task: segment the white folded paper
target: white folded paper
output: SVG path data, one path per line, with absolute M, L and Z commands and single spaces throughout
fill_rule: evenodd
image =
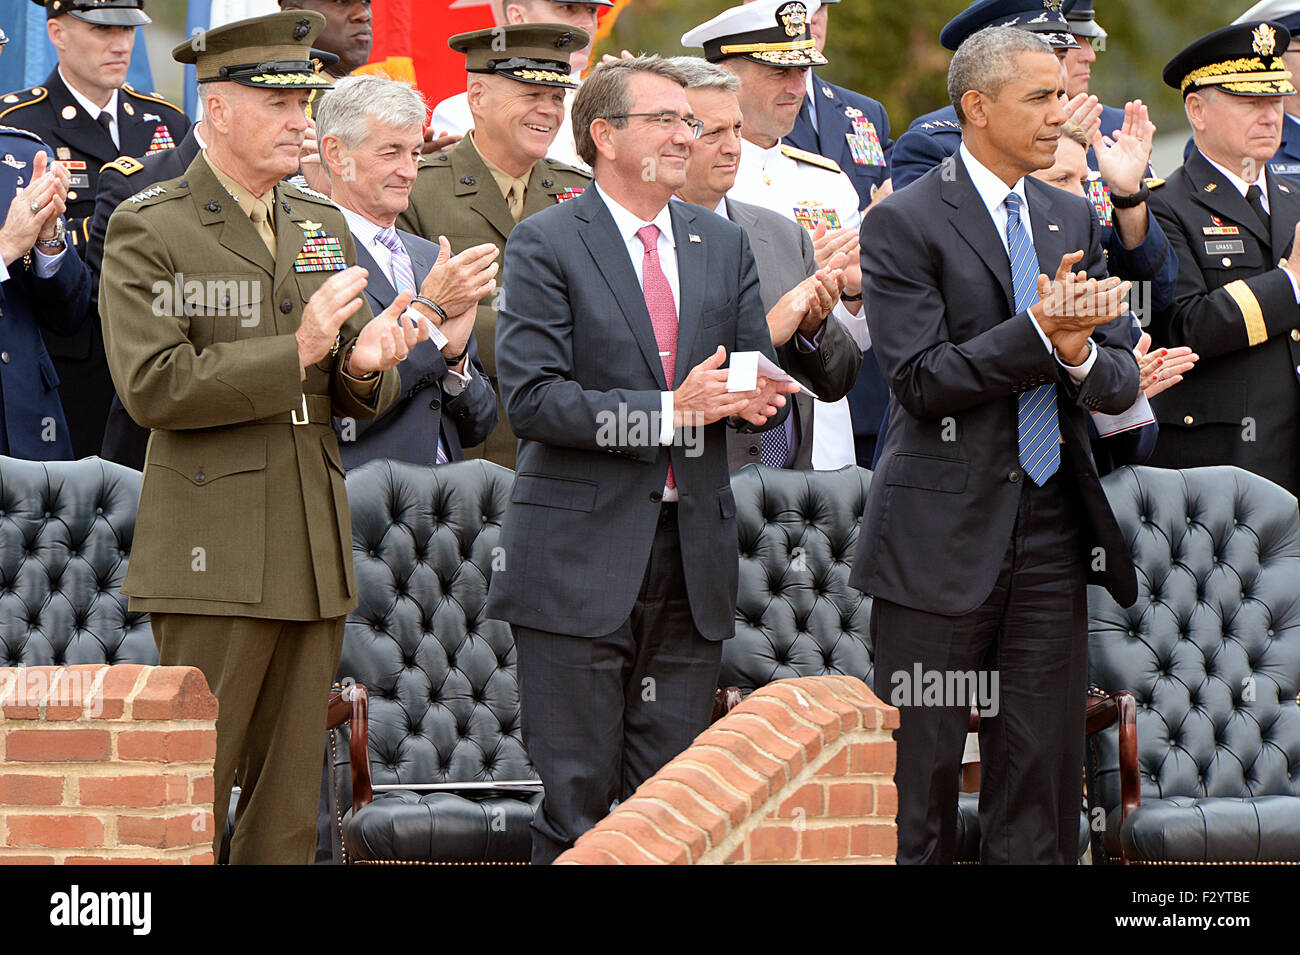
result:
M 1140 394 L 1137 400 L 1128 410 L 1118 415 L 1109 415 L 1101 413 L 1093 413 L 1092 420 L 1100 437 L 1105 438 L 1155 422 L 1153 413 L 1145 394 Z
M 732 352 L 730 356 L 727 390 L 731 392 L 751 391 L 757 389 L 757 378 L 760 374 L 772 381 L 797 381 L 759 351 L 749 352 Z M 800 391 L 814 398 L 818 397 L 813 391 L 800 383 Z

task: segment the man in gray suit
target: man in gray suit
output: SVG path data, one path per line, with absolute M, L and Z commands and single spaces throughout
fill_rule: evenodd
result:
M 331 197 L 346 216 L 356 244 L 358 264 L 369 272 L 365 297 L 382 312 L 402 291 L 419 291 L 411 307 L 420 321 L 429 320 L 437 334 L 415 346 L 399 365 L 402 393 L 386 412 L 371 421 L 335 419 L 342 460 L 348 469 L 379 457 L 430 465 L 464 459 L 463 449 L 482 443 L 499 418 L 495 394 L 479 362 L 473 332 L 477 303 L 495 289 L 496 247 L 486 243 L 452 258 L 445 238 L 441 249 L 424 239 L 395 229 L 396 218 L 406 209 L 422 150 L 425 107 L 421 96 L 408 86 L 375 75 L 344 78 L 318 105 L 316 115 L 322 162 L 330 178 Z
M 737 93 L 741 82 L 731 71 L 698 57 L 682 56 L 671 61 L 683 74 L 693 115 L 704 124 L 688 161 L 686 179 L 676 196 L 709 209 L 744 228 L 759 269 L 761 297 L 780 366 L 826 402 L 844 397 L 855 383 L 863 353 L 852 336 L 831 314 L 845 286 L 843 267 L 849 260 L 844 254 L 819 271 L 808 231 L 775 212 L 726 197 L 736 178 L 740 154 L 742 117 Z M 800 391 L 783 427 L 755 434 L 728 428 L 728 457 L 731 471 L 755 461 L 773 467 L 812 470 L 814 398 Z
M 756 351 L 776 361 L 759 292 L 757 268 L 743 229 L 689 203 L 668 201 L 682 182 L 698 122 L 692 117 L 679 72 L 657 57 L 637 57 L 598 65 L 576 96 L 571 113 L 579 152 L 594 169 L 594 185 L 578 197 L 523 219 L 511 233 L 505 252 L 503 300 L 496 335 L 497 369 L 511 427 L 520 440 L 516 481 L 501 530 L 505 566 L 492 577 L 486 613 L 511 623 L 516 640 L 524 742 L 546 790 L 533 822 L 533 862 L 549 862 L 707 727 L 720 664 L 720 641 L 732 636 L 738 574 L 736 511 L 726 459 L 725 418 L 742 418 L 745 430 L 781 426 L 796 384 L 759 378 L 754 390 L 729 392 L 723 362 L 735 352 Z

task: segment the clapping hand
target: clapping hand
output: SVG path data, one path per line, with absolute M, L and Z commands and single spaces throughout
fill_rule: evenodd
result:
M 500 268 L 496 260 L 500 251 L 493 243 L 485 243 L 471 247 L 452 257 L 450 244 L 445 236 L 439 236 L 439 253 L 435 263 L 421 285 L 420 294 L 437 303 L 450 318 L 474 307 L 495 289 L 495 276 Z
M 1144 332 L 1133 350 L 1139 366 L 1139 380 L 1148 399 L 1152 398 L 1181 381 L 1184 375 L 1194 367 L 1199 358 L 1188 346 L 1150 350 L 1151 336 Z
M 1132 283 L 1113 277 L 1100 280 L 1090 278 L 1086 272 L 1073 273 L 1073 267 L 1082 261 L 1084 252 L 1077 251 L 1063 256 L 1054 279 L 1040 274 L 1037 281 L 1040 301 L 1030 308 L 1029 312 L 1065 362 L 1078 365 L 1087 357 L 1089 347 L 1087 343 L 1092 331 L 1129 311 L 1127 299 Z
M 43 150 L 34 157 L 31 181 L 28 185 L 17 190 L 0 231 L 0 255 L 7 266 L 26 255 L 40 237 L 49 238 L 56 234 L 58 218 L 66 212 L 66 200 L 70 178 L 65 168 L 59 163 L 48 166 L 48 156 Z

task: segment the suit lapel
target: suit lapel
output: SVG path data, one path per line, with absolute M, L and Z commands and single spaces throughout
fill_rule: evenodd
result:
M 273 274 L 274 262 L 265 244 L 236 201 L 220 183 L 204 156 L 200 154 L 188 168 L 186 175 L 191 185 L 191 194 L 197 207 L 200 220 L 204 225 L 221 226 L 220 241 L 223 246 L 269 274 Z
M 455 185 L 455 194 L 458 198 L 473 194 L 468 205 L 496 230 L 503 240 L 507 238 L 515 223 L 505 199 L 485 163 L 467 135 L 449 154 L 451 160 Z
M 355 241 L 357 265 L 367 270 L 369 274 L 366 290 L 374 314 L 379 315 L 396 297 L 396 290 L 369 251 L 363 244 Z
M 1040 188 L 1038 180 L 1027 176 L 1025 182 L 1033 242 L 1040 272 L 1054 278 L 1062 258 L 1068 250 L 1061 231 L 1062 211 L 1055 201 L 1051 191 L 1052 187 Z
M 1195 149 L 1184 166 L 1195 189 L 1194 195 L 1199 202 L 1221 216 L 1250 231 L 1271 248 L 1273 240 L 1254 211 L 1234 185 L 1200 153 L 1199 149 Z
M 941 196 L 953 209 L 949 219 L 958 233 L 964 239 L 1001 285 L 1010 308 L 1014 311 L 1015 299 L 1009 258 L 1003 249 L 1002 239 L 998 235 L 988 210 L 973 183 L 963 161 L 959 155 L 955 160 L 956 177 L 952 179 L 941 180 Z
M 420 243 L 413 241 L 416 237 L 409 233 L 399 231 L 399 235 L 408 251 L 411 261 L 413 274 L 417 285 L 421 284 L 436 262 L 436 253 L 434 258 L 430 258 L 426 251 L 427 247 Z
M 277 252 L 274 275 L 274 287 L 278 288 L 293 269 L 294 263 L 306 242 L 306 235 L 303 227 L 298 223 L 311 217 L 303 214 L 302 210 L 286 211 L 293 208 L 283 196 L 284 185 L 277 184 L 273 194 Z
M 576 199 L 571 201 L 580 224 L 578 232 L 597 266 L 597 270 L 608 286 L 660 388 L 668 390 L 658 346 L 643 292 L 630 259 L 627 245 L 619 233 L 611 214 L 594 188 L 589 187 Z
M 89 116 L 72 95 L 55 68 L 46 81 L 50 105 L 54 112 L 59 137 L 73 148 L 103 162 L 110 161 L 118 156 L 119 152 L 108 132 Z M 69 109 L 73 110 L 69 119 L 64 115 Z M 119 111 L 122 96 L 119 91 Z
M 146 155 L 152 142 L 152 130 L 147 128 L 141 119 L 133 115 L 128 115 L 125 111 L 126 96 L 124 90 L 118 90 L 116 117 L 120 143 L 120 154 L 135 157 Z
M 689 371 L 687 357 L 700 330 L 701 314 L 701 296 L 706 283 L 707 244 L 702 241 L 692 241 L 692 226 L 696 217 L 695 207 L 686 202 L 670 200 L 669 206 L 673 227 L 679 281 L 678 338 L 673 387 L 680 385 Z

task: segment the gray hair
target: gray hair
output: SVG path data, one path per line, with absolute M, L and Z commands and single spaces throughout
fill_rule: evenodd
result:
M 373 119 L 385 126 L 400 130 L 423 129 L 427 114 L 424 97 L 409 85 L 380 76 L 368 75 L 351 75 L 337 81 L 335 88 L 318 101 L 314 110 L 318 141 L 332 134 L 348 149 L 360 148 L 368 133 L 367 119 Z
M 686 88 L 738 93 L 741 84 L 739 78 L 729 70 L 717 64 L 711 63 L 704 58 L 693 56 L 679 56 L 670 58 L 667 62 L 678 70 L 682 77 Z
M 597 153 L 590 131 L 591 123 L 595 120 L 629 112 L 631 104 L 627 89 L 629 79 L 635 73 L 648 73 L 664 77 L 684 86 L 686 81 L 673 62 L 655 55 L 644 55 L 600 63 L 593 70 L 576 95 L 571 106 L 571 120 L 578 156 L 593 169 Z M 627 120 L 609 120 L 615 127 L 622 128 Z
M 971 90 L 996 98 L 1006 84 L 1019 73 L 1018 57 L 1022 54 L 1045 52 L 1056 56 L 1049 43 L 1035 33 L 1012 27 L 988 27 L 977 32 L 964 41 L 953 56 L 948 73 L 948 93 L 960 123 L 965 126 L 966 119 L 961 104 L 962 97 Z

